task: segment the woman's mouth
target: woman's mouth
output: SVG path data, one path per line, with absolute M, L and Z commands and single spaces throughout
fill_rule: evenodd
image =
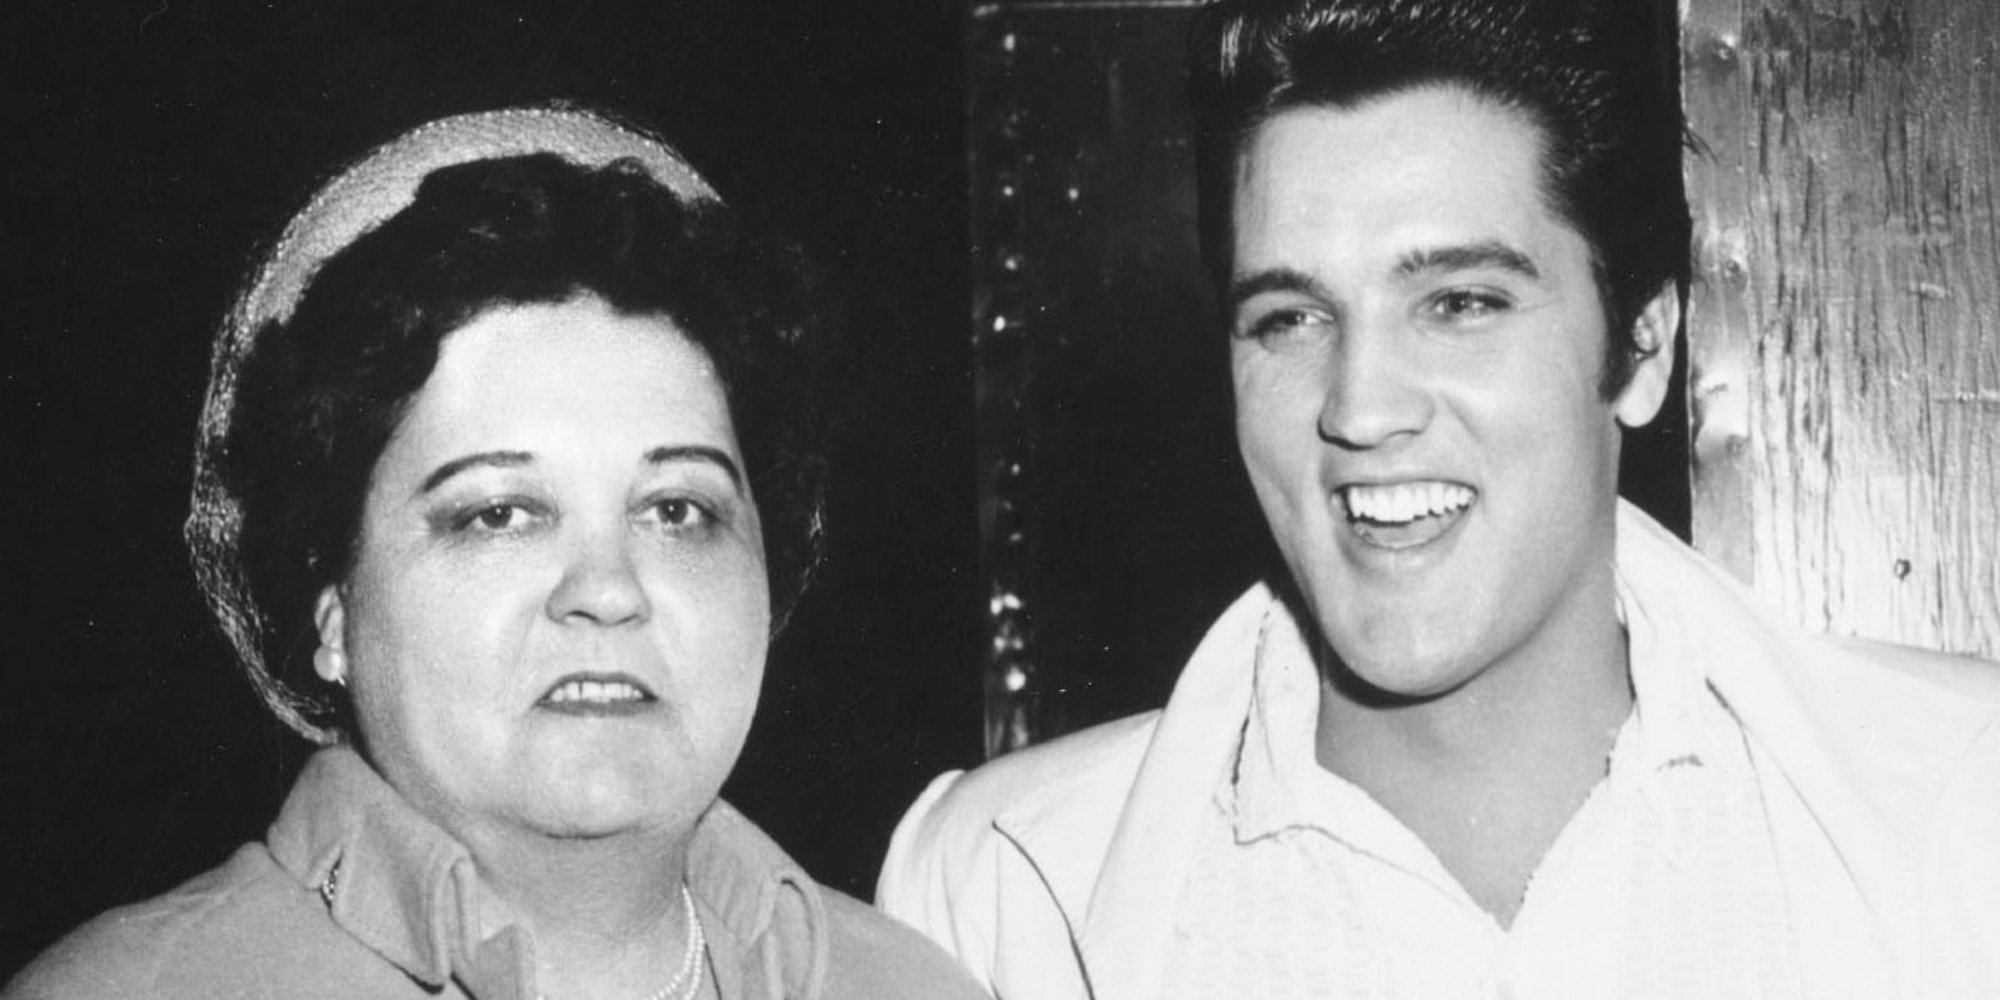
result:
M 568 714 L 587 715 L 624 715 L 644 712 L 660 700 L 642 683 L 628 675 L 617 674 L 603 675 L 594 674 L 566 676 L 549 689 L 537 703 L 537 707 Z
M 1411 549 L 1438 539 L 1452 528 L 1477 497 L 1476 490 L 1462 484 L 1440 481 L 1409 481 L 1390 484 L 1352 484 L 1338 489 L 1347 513 L 1348 522 L 1359 539 L 1369 546 L 1391 550 Z

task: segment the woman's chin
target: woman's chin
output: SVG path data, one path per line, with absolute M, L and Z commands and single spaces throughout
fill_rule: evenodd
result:
M 523 803 L 530 825 L 551 838 L 593 839 L 628 835 L 685 834 L 714 800 L 720 788 L 688 781 L 693 776 L 683 772 L 669 773 L 655 762 L 600 762 L 594 766 L 575 769 L 534 782 Z
M 536 833 L 551 840 L 585 842 L 604 841 L 641 834 L 652 827 L 641 818 L 614 814 L 566 814 L 533 817 L 529 824 Z
M 522 825 L 545 837 L 561 840 L 592 840 L 668 832 L 691 825 L 701 810 L 685 808 L 682 803 L 664 804 L 626 799 L 583 798 L 567 793 L 538 801 L 524 817 Z

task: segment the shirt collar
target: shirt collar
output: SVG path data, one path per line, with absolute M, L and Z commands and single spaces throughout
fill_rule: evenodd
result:
M 1219 792 L 1223 811 L 1231 816 L 1237 841 L 1244 844 L 1292 828 L 1315 828 L 1337 833 L 1334 816 L 1365 817 L 1377 812 L 1360 789 L 1325 772 L 1318 763 L 1316 749 L 1320 675 L 1309 644 L 1297 620 L 1283 601 L 1273 601 L 1262 625 L 1253 659 L 1252 691 L 1231 783 Z
M 709 929 L 723 996 L 818 997 L 826 976 L 829 947 L 828 919 L 818 885 L 779 846 L 732 806 L 718 799 L 697 828 L 689 856 L 689 883 Z M 768 955 L 769 961 L 746 961 L 756 951 Z M 773 973 L 777 982 L 765 981 Z
M 1261 628 L 1253 658 L 1253 686 L 1231 784 L 1220 792 L 1223 811 L 1232 817 L 1237 840 L 1243 844 L 1288 828 L 1314 828 L 1338 835 L 1333 816 L 1365 819 L 1380 810 L 1364 792 L 1323 772 L 1317 761 L 1316 744 L 1320 676 L 1309 643 L 1289 609 L 1275 600 Z M 1672 644 L 1663 640 L 1660 625 L 1634 595 L 1623 572 L 1617 578 L 1617 612 L 1627 631 L 1627 661 L 1635 708 L 1618 736 L 1609 768 L 1621 779 L 1639 780 L 1713 762 L 1736 731 L 1697 664 L 1671 654 Z
M 363 943 L 425 985 L 437 989 L 455 977 L 476 995 L 491 1000 L 533 997 L 533 947 L 524 928 L 514 924 L 478 941 L 480 895 L 475 864 L 467 850 L 408 804 L 352 748 L 337 746 L 319 751 L 307 762 L 267 838 L 274 860 L 326 900 L 333 920 Z M 777 845 L 728 804 L 717 801 L 697 826 L 690 848 L 688 875 L 728 996 L 816 995 L 826 972 L 827 917 L 816 885 Z M 761 950 L 771 961 L 745 960 Z M 779 983 L 754 981 L 774 974 Z
M 1616 571 L 1617 612 L 1626 632 L 1628 673 L 1634 696 L 1634 708 L 1613 750 L 1612 773 L 1616 777 L 1642 778 L 1690 767 L 1705 768 L 1732 751 L 1728 740 L 1736 740 L 1735 752 L 1741 752 L 1738 730 L 1710 686 L 1701 662 L 1677 653 L 1673 643 L 1666 641 L 1661 625 L 1635 593 L 1624 570 Z

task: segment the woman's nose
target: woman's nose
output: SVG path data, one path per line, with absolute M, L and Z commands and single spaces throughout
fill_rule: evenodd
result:
M 1435 406 L 1417 365 L 1410 359 L 1397 331 L 1351 330 L 1331 346 L 1324 361 L 1323 396 L 1317 425 L 1322 440 L 1352 450 L 1381 448 L 1421 432 L 1430 422 Z
M 579 539 L 569 552 L 563 575 L 549 596 L 547 604 L 548 616 L 559 623 L 587 622 L 606 626 L 646 620 L 650 613 L 650 605 L 635 564 L 630 539 L 621 531 L 599 530 Z

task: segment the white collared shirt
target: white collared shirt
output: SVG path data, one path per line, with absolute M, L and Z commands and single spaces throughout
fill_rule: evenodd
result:
M 1425 860 L 1435 885 L 1347 846 L 1416 838 L 1358 810 L 1335 810 L 1331 826 L 1237 844 L 1233 795 L 1253 699 L 1273 620 L 1289 614 L 1267 586 L 1256 585 L 1219 617 L 1189 661 L 1165 710 L 1109 723 L 934 780 L 899 827 L 883 867 L 882 905 L 939 940 L 1005 1000 L 1298 996 L 1783 996 L 1992 1000 L 2000 991 L 2000 737 L 2000 665 L 1802 633 L 1756 603 L 1728 573 L 1695 553 L 1637 509 L 1621 503 L 1617 563 L 1619 605 L 1627 621 L 1637 705 L 1598 798 L 1559 840 L 1510 932 L 1494 927 Z M 1688 734 L 1713 733 L 1708 754 L 1664 768 Z M 1311 793 L 1278 799 L 1325 811 L 1340 786 L 1313 780 Z M 1282 759 L 1311 762 L 1307 739 Z
M 1662 660 L 1650 621 L 1627 621 L 1635 708 L 1618 733 L 1606 774 L 1542 860 L 1510 929 L 1480 907 L 1417 836 L 1359 787 L 1319 767 L 1314 753 L 1319 678 L 1305 642 L 1289 616 L 1274 613 L 1264 623 L 1256 656 L 1253 694 L 1234 773 L 1217 788 L 1182 901 L 1160 994 L 1170 1000 L 1229 997 L 1290 998 L 1779 998 L 1797 995 L 1799 979 L 1771 835 L 1741 729 L 1702 677 L 1686 665 Z

